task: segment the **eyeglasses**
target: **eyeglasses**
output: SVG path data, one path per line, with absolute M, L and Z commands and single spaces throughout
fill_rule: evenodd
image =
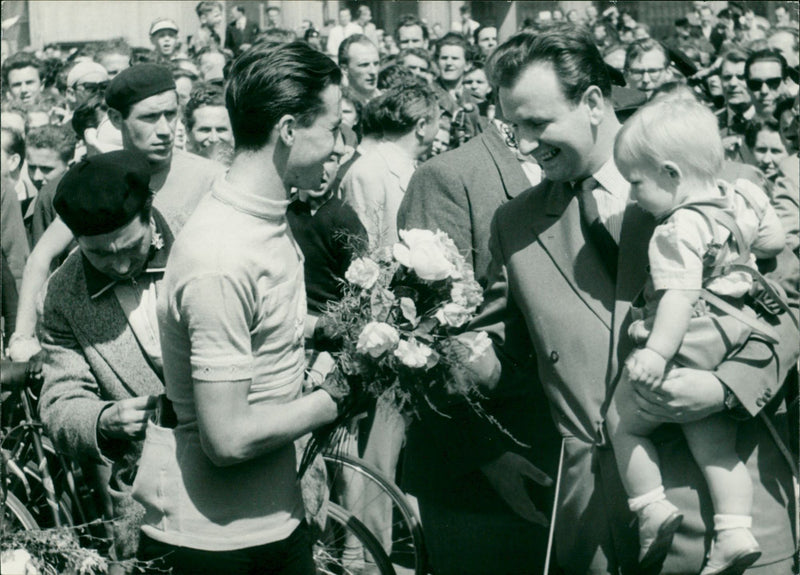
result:
M 77 84 L 75 88 L 81 88 L 87 92 L 97 93 L 103 91 L 105 91 L 108 85 L 108 82 L 98 82 L 96 83 L 89 82 L 85 83 Z
M 629 75 L 634 78 L 642 78 L 646 74 L 653 78 L 660 76 L 665 70 L 664 68 L 651 68 L 647 69 L 635 68 L 630 68 L 628 71 Z
M 761 91 L 763 85 L 766 84 L 769 89 L 773 91 L 778 89 L 782 82 L 782 78 L 778 77 L 774 77 L 763 80 L 759 79 L 748 79 L 746 82 L 748 88 L 753 92 L 757 92 Z

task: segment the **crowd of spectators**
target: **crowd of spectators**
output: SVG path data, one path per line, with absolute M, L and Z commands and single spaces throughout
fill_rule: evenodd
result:
M 15 361 L 41 361 L 41 303 L 47 278 L 76 246 L 72 232 L 60 219 L 53 201 L 64 174 L 83 159 L 122 149 L 147 155 L 151 191 L 157 191 L 155 203 L 175 236 L 215 177 L 230 166 L 241 141 L 234 142 L 234 132 L 247 135 L 247 126 L 233 129 L 226 104 L 226 81 L 239 55 L 268 44 L 300 41 L 335 61 L 342 73 L 341 140 L 325 165 L 320 189 L 296 189 L 288 218 L 306 254 L 305 267 L 310 309 L 315 315 L 334 297 L 353 247 L 330 242 L 331 230 L 341 225 L 352 236 L 376 246 L 391 245 L 397 234 L 397 217 L 405 198 L 418 197 L 423 176 L 444 187 L 449 167 L 432 158 L 461 147 L 464 154 L 478 153 L 465 145 L 472 140 L 509 161 L 516 174 L 515 193 L 541 182 L 546 175 L 537 161 L 518 147 L 515 126 L 504 119 L 485 64 L 502 39 L 497 23 L 474 21 L 468 3 L 460 8 L 460 19 L 446 28 L 405 14 L 390 33 L 375 26 L 369 6 L 339 9 L 337 20 L 318 30 L 310 21 L 284 24 L 279 7 L 269 6 L 265 30 L 247 18 L 245 6 L 231 6 L 228 22 L 221 2 L 203 1 L 196 4 L 198 27 L 189 37 L 169 18 L 157 18 L 149 28 L 151 47 L 131 46 L 121 39 L 87 43 L 66 53 L 56 44 L 8 55 L 2 63 L 1 167 L 2 187 L 2 351 Z M 742 172 L 774 198 L 791 247 L 798 249 L 798 43 L 797 2 L 778 5 L 771 23 L 736 1 L 716 13 L 710 3 L 697 1 L 665 37 L 653 37 L 652 26 L 613 6 L 600 13 L 591 2 L 580 10 L 553 10 L 522 22 L 522 28 L 536 33 L 561 20 L 583 26 L 598 47 L 614 84 L 610 99 L 621 122 L 659 93 L 687 90 L 716 114 L 728 163 L 750 165 Z M 395 414 L 378 412 L 362 455 L 390 475 L 394 475 L 405 429 Z M 476 249 L 475 276 L 484 281 L 489 254 Z M 97 401 L 126 401 L 96 389 Z M 492 199 L 490 212 L 508 198 Z

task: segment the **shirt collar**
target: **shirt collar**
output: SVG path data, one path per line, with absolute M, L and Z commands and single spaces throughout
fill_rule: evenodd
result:
M 630 191 L 630 185 L 620 173 L 615 164 L 612 157 L 597 170 L 593 175 L 593 177 L 601 187 L 613 196 L 627 203 Z
M 211 194 L 218 200 L 240 211 L 265 220 L 280 220 L 284 218 L 289 203 L 289 199 L 281 200 L 273 200 L 261 195 L 247 193 L 233 186 L 223 177 L 218 177 L 212 187 Z
M 165 270 L 167 261 L 174 239 L 172 234 L 164 219 L 157 210 L 153 209 L 151 219 L 151 225 L 154 229 L 150 251 L 146 265 L 137 277 L 148 274 L 163 274 Z M 112 288 L 117 282 L 95 268 L 86 257 L 82 255 L 83 268 L 87 289 L 90 299 L 95 299 Z

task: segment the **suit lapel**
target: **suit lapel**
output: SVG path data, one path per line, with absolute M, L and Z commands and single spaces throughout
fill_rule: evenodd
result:
M 648 276 L 648 247 L 655 225 L 654 217 L 631 202 L 626 209 L 621 231 L 614 317 L 613 349 L 617 350 L 612 359 L 612 381 L 616 376 L 620 365 L 632 349 L 629 338 L 625 338 L 630 320 L 629 313 L 630 305 L 644 286 Z M 623 346 L 618 345 L 620 341 L 626 342 Z
M 132 331 L 112 289 L 92 300 L 88 297 L 82 269 L 80 281 L 76 282 L 73 294 L 74 309 L 73 318 L 91 318 L 90 321 L 74 322 L 74 329 L 81 332 L 85 339 L 105 361 L 124 387 L 130 390 L 133 395 L 140 395 L 140 390 L 152 388 L 153 381 L 159 379 L 147 361 Z
M 502 135 L 493 124 L 483 132 L 482 141 L 497 167 L 506 196 L 510 199 L 532 186 L 529 181 L 513 152 L 505 144 Z
M 611 326 L 614 297 L 614 285 L 597 251 L 584 237 L 577 200 L 565 184 L 552 182 L 545 191 L 544 209 L 528 210 L 532 214 L 534 230 L 540 242 L 560 272 L 573 288 L 577 295 L 610 330 Z

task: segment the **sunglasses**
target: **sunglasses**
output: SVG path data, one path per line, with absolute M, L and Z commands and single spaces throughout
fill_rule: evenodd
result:
M 748 88 L 753 92 L 757 92 L 761 91 L 763 85 L 766 84 L 770 90 L 774 91 L 778 89 L 782 82 L 782 78 L 778 77 L 773 77 L 765 80 L 755 79 L 748 79 L 746 82 Z
M 81 83 L 76 85 L 76 88 L 81 88 L 87 92 L 97 93 L 101 91 L 105 91 L 108 85 L 108 82 L 98 82 L 96 83 L 88 82 L 86 83 Z

